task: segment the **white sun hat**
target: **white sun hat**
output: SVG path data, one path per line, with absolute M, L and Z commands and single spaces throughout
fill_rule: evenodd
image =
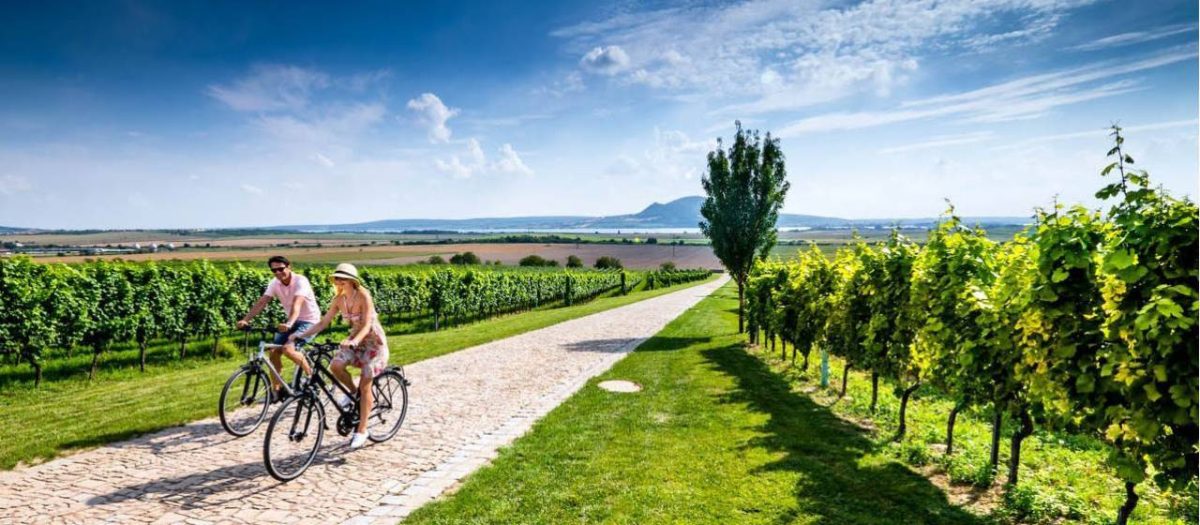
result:
M 348 263 L 342 263 L 337 265 L 334 272 L 330 277 L 331 282 L 336 278 L 349 279 L 361 284 L 356 267 L 352 264 Z

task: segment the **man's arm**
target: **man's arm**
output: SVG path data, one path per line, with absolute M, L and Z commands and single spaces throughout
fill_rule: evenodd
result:
M 248 313 L 240 320 L 236 323 L 239 328 L 243 328 L 249 325 L 250 320 L 257 316 L 269 303 L 273 296 L 263 295 L 256 301 Z
M 279 328 L 279 332 L 285 332 L 293 327 L 300 313 L 301 308 L 305 298 L 297 294 L 293 301 L 288 318 Z

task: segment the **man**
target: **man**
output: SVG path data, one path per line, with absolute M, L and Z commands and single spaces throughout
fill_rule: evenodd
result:
M 287 315 L 287 320 L 276 327 L 277 331 L 274 337 L 274 344 L 282 345 L 287 342 L 290 335 L 303 333 L 321 319 L 314 292 L 307 278 L 292 271 L 289 260 L 282 256 L 273 256 L 268 261 L 268 265 L 274 276 L 261 296 L 246 315 L 236 323 L 238 328 L 243 328 L 268 305 L 273 298 L 278 299 Z M 280 354 L 285 354 L 303 370 L 306 375 L 311 375 L 311 370 L 305 358 L 297 351 L 281 348 L 270 350 L 269 359 L 276 370 L 282 370 Z M 272 383 L 273 394 L 272 398 L 273 402 L 279 402 L 284 396 L 280 395 L 282 386 L 273 374 L 268 374 Z M 299 343 L 309 343 L 310 339 L 301 339 Z

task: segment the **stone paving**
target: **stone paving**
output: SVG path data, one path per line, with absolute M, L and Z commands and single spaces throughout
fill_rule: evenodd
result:
M 715 281 L 406 366 L 410 381 L 410 410 L 405 424 L 392 440 L 350 452 L 345 439 L 330 429 L 319 457 L 303 476 L 289 483 L 279 483 L 267 474 L 261 460 L 266 423 L 248 437 L 238 439 L 226 434 L 215 417 L 69 456 L 37 466 L 0 473 L 0 523 L 187 523 L 195 525 L 249 523 L 395 523 L 490 460 L 499 448 L 517 438 L 549 411 L 728 279 L 724 277 Z

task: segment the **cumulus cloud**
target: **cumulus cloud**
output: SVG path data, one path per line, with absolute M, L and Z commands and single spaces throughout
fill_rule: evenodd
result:
M 330 82 L 328 75 L 321 72 L 296 66 L 278 65 L 260 65 L 252 68 L 249 74 L 228 84 L 214 84 L 207 87 L 207 94 L 231 108 L 238 111 L 264 112 L 302 109 L 308 105 L 313 92 L 327 87 Z
M 449 108 L 434 93 L 423 93 L 418 97 L 407 102 L 407 108 L 417 113 L 419 121 L 426 126 L 429 140 L 433 143 L 445 143 L 450 141 L 451 131 L 447 124 L 448 120 L 458 115 L 460 110 L 456 108 Z
M 454 155 L 447 159 L 435 159 L 434 164 L 439 171 L 448 174 L 455 178 L 465 179 L 481 173 L 495 173 L 516 174 L 531 176 L 535 172 L 526 165 L 512 145 L 508 143 L 503 144 L 499 149 L 499 158 L 493 162 L 488 161 L 478 140 L 471 137 L 466 144 L 466 150 L 463 155 Z
M 627 68 L 630 63 L 630 56 L 619 46 L 612 45 L 608 46 L 598 46 L 586 53 L 580 61 L 580 65 L 589 72 L 606 75 L 613 75 Z
M 494 165 L 496 170 L 503 173 L 514 173 L 529 176 L 533 175 L 533 171 L 526 165 L 510 144 L 506 143 L 501 146 L 499 151 L 500 157 Z

